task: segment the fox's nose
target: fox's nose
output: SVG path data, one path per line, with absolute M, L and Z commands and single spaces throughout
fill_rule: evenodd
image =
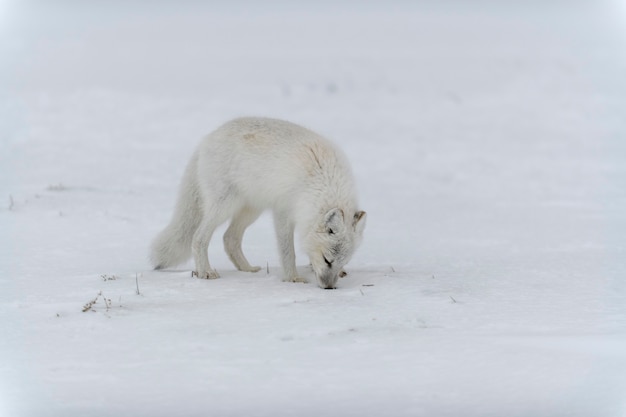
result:
M 337 275 L 333 275 L 332 273 L 326 273 L 328 274 L 323 274 L 318 278 L 319 286 L 324 289 L 335 289 L 336 287 L 337 279 L 338 279 Z

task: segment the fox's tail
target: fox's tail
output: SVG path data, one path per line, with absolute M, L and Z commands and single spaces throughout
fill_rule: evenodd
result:
M 155 269 L 162 269 L 184 263 L 191 255 L 191 248 L 193 236 L 202 219 L 200 195 L 197 183 L 197 155 L 194 154 L 187 167 L 180 186 L 178 198 L 174 214 L 168 226 L 158 234 L 151 245 L 150 260 Z

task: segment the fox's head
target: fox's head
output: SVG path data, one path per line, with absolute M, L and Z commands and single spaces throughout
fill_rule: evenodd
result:
M 345 213 L 341 208 L 333 208 L 323 215 L 316 227 L 307 237 L 306 248 L 320 288 L 331 289 L 335 288 L 338 278 L 344 267 L 348 262 L 361 241 L 366 221 L 366 214 L 363 210 L 352 213 Z

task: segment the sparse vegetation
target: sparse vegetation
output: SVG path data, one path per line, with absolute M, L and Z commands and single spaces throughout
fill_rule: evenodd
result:
M 113 275 L 102 274 L 101 277 L 103 280 L 104 281 L 110 281 L 117 280 L 119 276 Z
M 138 275 L 140 274 L 136 273 L 136 295 L 141 295 L 139 288 L 138 281 Z
M 101 298 L 105 306 L 106 312 L 107 312 L 111 309 L 111 305 L 112 305 L 111 299 L 106 298 L 102 293 L 102 291 L 99 291 L 99 292 L 95 298 L 88 302 L 83 306 L 82 312 L 85 312 L 90 311 L 94 312 L 96 311 L 94 307 L 98 302 Z
M 63 191 L 67 190 L 67 187 L 61 183 L 57 183 L 59 184 L 52 184 L 48 185 L 47 190 L 50 191 Z

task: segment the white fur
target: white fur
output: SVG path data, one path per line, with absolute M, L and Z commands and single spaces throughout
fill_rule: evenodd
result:
M 251 266 L 241 251 L 241 242 L 244 231 L 266 209 L 272 209 L 284 274 L 287 281 L 304 281 L 296 271 L 294 244 L 294 230 L 298 231 L 319 283 L 324 288 L 333 288 L 344 266 L 361 240 L 366 217 L 364 212 L 358 210 L 354 182 L 349 165 L 343 153 L 322 137 L 300 126 L 284 121 L 262 118 L 241 118 L 228 122 L 204 138 L 190 160 L 181 183 L 176 209 L 170 224 L 157 236 L 152 245 L 151 258 L 156 270 L 182 263 L 193 254 L 196 268 L 193 274 L 203 278 L 218 278 L 217 272 L 211 268 L 208 258 L 208 246 L 215 228 L 230 218 L 232 222 L 224 235 L 225 250 L 238 270 L 256 272 L 261 268 Z

